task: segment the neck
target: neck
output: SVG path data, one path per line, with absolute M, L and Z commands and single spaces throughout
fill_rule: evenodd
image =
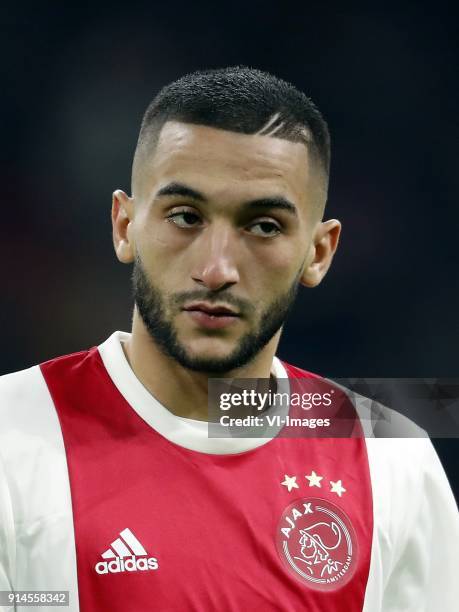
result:
M 204 421 L 208 420 L 208 379 L 212 377 L 205 373 L 192 371 L 183 367 L 176 361 L 162 352 L 151 337 L 135 308 L 130 340 L 124 344 L 124 352 L 133 371 L 145 388 L 164 406 L 175 415 Z M 280 330 L 251 362 L 228 373 L 215 376 L 219 378 L 270 378 L 273 358 L 280 338 Z

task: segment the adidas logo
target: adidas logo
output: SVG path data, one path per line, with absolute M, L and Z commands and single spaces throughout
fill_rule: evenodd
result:
M 147 552 L 139 541 L 127 527 L 120 533 L 118 538 L 111 543 L 109 548 L 100 556 L 104 559 L 113 559 L 110 561 L 100 561 L 95 565 L 95 569 L 98 574 L 156 570 L 159 566 L 157 559 L 153 557 L 149 557 Z

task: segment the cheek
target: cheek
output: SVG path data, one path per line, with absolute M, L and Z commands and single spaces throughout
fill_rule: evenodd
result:
M 186 245 L 184 237 L 172 227 L 170 223 L 164 221 L 164 219 L 148 218 L 144 218 L 139 217 L 137 221 L 136 242 L 138 252 L 145 264 L 151 266 L 151 269 L 162 272 L 168 271 L 168 273 L 172 271 L 172 267 L 181 267 L 180 259 L 185 257 L 184 253 Z
M 275 288 L 289 287 L 294 280 L 304 260 L 304 255 L 300 249 L 301 245 L 296 244 L 289 240 L 283 240 L 275 244 L 267 244 L 251 252 L 251 264 L 249 268 L 250 277 L 255 281 L 255 278 L 262 279 L 264 286 L 269 285 L 275 293 Z

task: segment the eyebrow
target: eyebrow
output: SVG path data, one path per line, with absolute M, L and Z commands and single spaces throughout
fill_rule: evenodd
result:
M 200 201 L 206 201 L 205 196 L 199 192 L 181 183 L 176 182 L 172 182 L 158 190 L 155 196 L 155 200 L 157 197 L 178 196 L 182 196 L 191 198 Z
M 272 197 L 266 197 L 250 201 L 244 203 L 244 207 L 251 209 L 262 210 L 270 210 L 274 209 L 286 211 L 294 216 L 297 216 L 297 209 L 295 205 L 289 200 L 281 196 L 276 196 Z
M 249 201 L 243 204 L 244 208 L 260 210 L 276 209 L 285 211 L 297 217 L 297 207 L 289 200 L 281 196 L 273 196 L 271 197 L 265 197 Z M 157 191 L 155 199 L 159 197 L 178 196 L 187 197 L 202 202 L 207 202 L 207 198 L 200 192 L 184 184 L 176 182 L 171 182 Z

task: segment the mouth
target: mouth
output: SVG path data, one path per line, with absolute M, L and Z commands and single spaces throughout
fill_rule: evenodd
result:
M 183 309 L 192 319 L 196 323 L 201 327 L 209 329 L 220 329 L 232 325 L 240 318 L 240 314 L 227 305 L 210 304 L 203 302 L 194 302 L 186 305 Z
M 190 312 L 195 311 L 204 313 L 213 316 L 241 316 L 237 312 L 230 307 L 225 305 L 220 305 L 210 304 L 203 302 L 194 302 L 184 307 L 183 310 Z

